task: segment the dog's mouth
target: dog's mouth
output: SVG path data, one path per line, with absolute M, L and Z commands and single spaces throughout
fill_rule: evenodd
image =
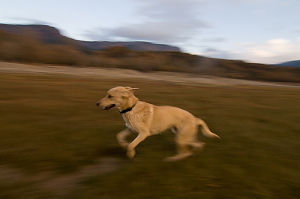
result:
M 115 104 L 113 104 L 103 107 L 103 110 L 108 110 L 116 106 Z

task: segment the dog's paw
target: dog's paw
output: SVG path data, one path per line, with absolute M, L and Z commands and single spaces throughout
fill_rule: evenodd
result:
M 131 159 L 135 156 L 136 153 L 135 150 L 128 150 L 127 152 L 127 156 L 130 160 Z
M 168 158 L 163 159 L 163 162 L 172 162 L 179 161 L 188 157 L 194 154 L 189 152 L 188 152 L 186 153 L 178 154 L 171 157 L 166 157 Z
M 203 150 L 206 144 L 203 142 L 196 142 L 190 145 L 193 147 L 194 151 L 195 152 L 199 152 Z

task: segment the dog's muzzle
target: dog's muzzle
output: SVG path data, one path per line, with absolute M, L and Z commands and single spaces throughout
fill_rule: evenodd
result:
M 101 109 L 105 110 L 108 110 L 116 106 L 115 104 L 111 104 L 111 105 L 106 106 Z
M 114 105 L 116 104 L 113 104 L 109 105 L 101 108 L 104 110 L 108 110 L 116 106 Z M 97 102 L 96 105 L 97 106 L 99 107 L 100 106 L 100 102 Z

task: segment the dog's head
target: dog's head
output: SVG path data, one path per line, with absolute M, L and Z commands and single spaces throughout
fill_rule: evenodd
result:
M 115 107 L 119 109 L 121 111 L 133 106 L 137 103 L 138 99 L 133 94 L 135 89 L 136 90 L 139 88 L 123 87 L 119 86 L 114 88 L 113 88 L 108 91 L 106 96 L 102 99 L 97 102 L 96 105 L 100 107 L 104 110 L 108 110 Z

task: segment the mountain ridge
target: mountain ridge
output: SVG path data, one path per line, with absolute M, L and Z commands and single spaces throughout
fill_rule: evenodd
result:
M 123 42 L 122 41 L 118 42 L 108 41 L 88 41 L 76 40 L 62 35 L 58 29 L 54 27 L 48 25 L 32 24 L 26 25 L 18 24 L 12 25 L 14 24 L 0 24 L 0 29 L 14 34 L 23 35 L 33 35 L 44 42 L 49 43 L 58 44 L 62 44 L 66 42 L 66 40 L 88 50 L 102 50 L 111 47 L 120 46 L 128 48 L 132 50 L 141 51 L 168 51 L 181 52 L 180 48 L 174 46 L 141 41 Z
M 281 66 L 296 67 L 300 67 L 300 60 L 293 60 L 295 61 L 290 61 L 277 64 L 274 65 L 276 66 Z

